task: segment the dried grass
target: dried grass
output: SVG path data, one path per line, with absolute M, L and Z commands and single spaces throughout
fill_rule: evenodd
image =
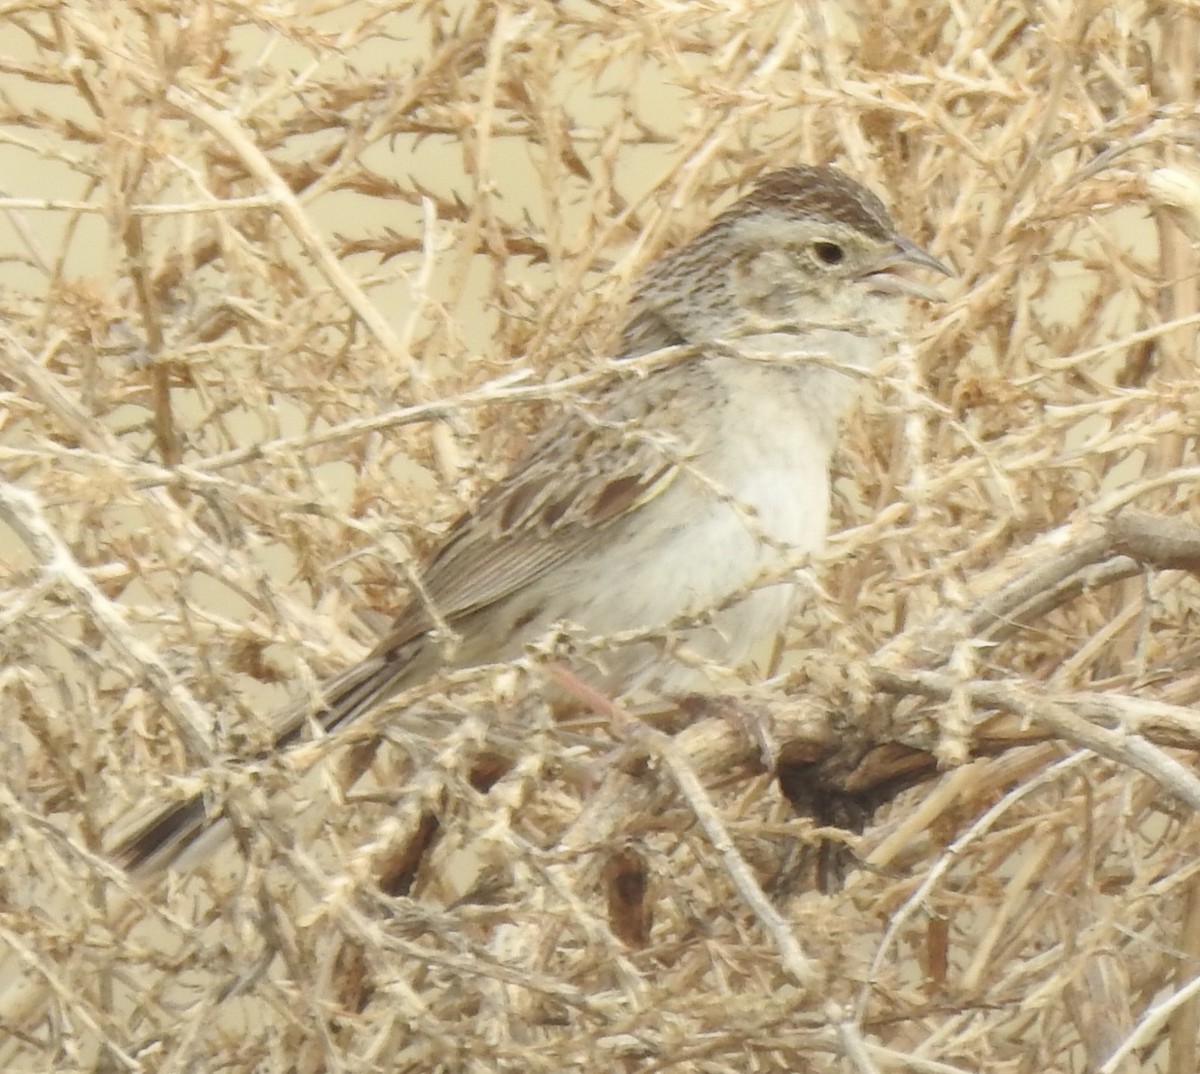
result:
M 348 3 L 310 6 L 9 4 L 2 17 L 0 432 L 4 742 L 0 1051 L 7 1070 L 815 1071 L 1195 1071 L 1200 982 L 1199 723 L 1197 463 L 1197 7 L 1181 3 L 671 3 Z M 814 589 L 778 674 L 663 735 L 617 714 L 557 727 L 541 703 L 546 661 L 443 677 L 361 731 L 274 765 L 239 766 L 285 699 L 356 658 L 410 587 L 414 559 L 508 459 L 545 412 L 599 374 L 631 280 L 655 253 L 700 225 L 761 168 L 830 159 L 888 193 L 901 225 L 961 270 L 918 345 L 868 392 L 837 459 L 836 539 L 805 572 Z M 132 889 L 101 851 L 131 809 L 201 785 L 235 796 L 247 847 L 149 892 Z M 305 768 L 382 728 L 388 740 L 367 781 L 344 793 L 337 764 Z M 814 889 L 815 864 L 854 864 L 827 892 Z

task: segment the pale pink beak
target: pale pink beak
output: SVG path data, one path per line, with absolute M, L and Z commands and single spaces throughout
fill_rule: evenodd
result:
M 884 294 L 903 294 L 931 301 L 940 301 L 943 297 L 936 289 L 908 276 L 905 270 L 915 267 L 929 269 L 948 276 L 954 276 L 953 271 L 943 262 L 910 240 L 898 235 L 895 238 L 895 251 L 886 255 L 869 269 L 861 274 L 860 278 L 870 280 L 872 292 Z

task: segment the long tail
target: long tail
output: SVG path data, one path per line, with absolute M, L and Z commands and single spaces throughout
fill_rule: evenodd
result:
M 313 720 L 327 733 L 354 721 L 395 692 L 406 677 L 410 662 L 393 652 L 384 656 L 372 656 L 330 680 L 322 688 L 323 701 L 319 709 L 308 702 L 290 708 L 281 719 L 281 729 L 270 748 L 258 755 L 257 760 L 262 760 L 297 743 Z M 210 806 L 202 795 L 198 794 L 158 810 L 118 843 L 111 853 L 114 860 L 137 879 L 149 879 L 168 868 L 201 840 L 215 845 L 228 833 L 229 825 L 218 802 Z

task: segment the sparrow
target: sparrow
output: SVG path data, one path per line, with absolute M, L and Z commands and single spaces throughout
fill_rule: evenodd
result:
M 898 232 L 880 197 L 832 167 L 798 166 L 769 173 L 696 237 L 651 265 L 632 296 L 618 354 L 625 361 L 661 352 L 675 359 L 621 369 L 533 440 L 507 473 L 452 525 L 419 570 L 420 587 L 370 654 L 281 715 L 274 751 L 286 750 L 314 728 L 332 734 L 440 669 L 510 660 L 563 623 L 596 637 L 642 631 L 635 641 L 589 652 L 573 670 L 591 686 L 618 698 L 649 692 L 667 698 L 711 690 L 710 665 L 741 668 L 765 641 L 780 637 L 797 602 L 797 558 L 822 547 L 829 518 L 829 469 L 839 422 L 864 376 L 902 341 L 911 299 L 939 297 L 912 270 L 952 274 L 942 262 Z M 199 836 L 223 823 L 220 808 L 197 795 L 163 807 L 115 847 L 114 858 L 136 876 L 152 876 L 175 861 Z

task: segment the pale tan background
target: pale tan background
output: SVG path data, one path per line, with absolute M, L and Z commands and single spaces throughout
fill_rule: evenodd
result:
M 1200 966 L 1195 804 L 1198 584 L 1179 555 L 1128 570 L 1110 547 L 1044 598 L 980 619 L 984 598 L 1079 549 L 1125 501 L 1176 521 L 1195 522 L 1197 138 L 1195 6 L 1182 3 L 592 3 L 470 4 L 40 4 L 0 10 L 0 631 L 5 781 L 0 782 L 0 1060 L 14 1070 L 1195 1071 L 1195 984 Z M 940 309 L 922 311 L 916 351 L 885 370 L 844 432 L 833 505 L 839 536 L 804 576 L 813 586 L 778 675 L 663 745 L 601 719 L 554 724 L 535 667 L 440 681 L 411 712 L 376 721 L 392 738 L 353 801 L 340 798 L 336 766 L 300 779 L 293 760 L 249 773 L 233 761 L 267 739 L 275 708 L 360 655 L 407 591 L 414 559 L 518 450 L 529 429 L 570 398 L 553 383 L 604 364 L 631 282 L 654 254 L 698 229 L 763 170 L 802 161 L 832 161 L 885 195 L 901 227 L 959 270 Z M 797 813 L 761 762 L 755 725 L 780 743 L 899 743 L 935 754 L 944 770 L 832 838 L 850 848 L 845 877 L 818 891 L 811 862 L 822 814 Z M 235 788 L 272 838 L 141 893 L 130 889 L 101 854 L 132 811 L 196 787 Z M 375 882 L 399 861 L 402 880 L 384 897 Z M 489 791 L 478 777 L 495 752 L 504 758 Z M 630 899 L 623 868 L 648 885 Z

